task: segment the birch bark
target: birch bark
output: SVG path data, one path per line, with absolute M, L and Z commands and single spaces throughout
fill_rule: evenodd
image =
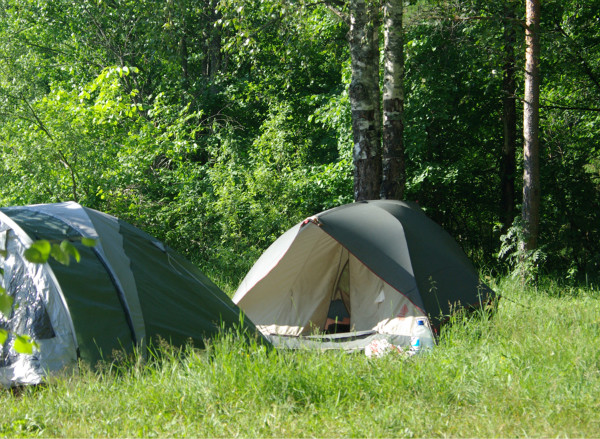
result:
M 361 0 L 350 0 L 350 30 L 348 36 L 350 49 L 352 78 L 349 90 L 349 96 L 351 105 L 354 149 L 353 153 L 354 171 L 354 197 L 355 201 L 379 198 L 381 183 L 382 166 L 381 143 L 381 122 L 379 76 L 379 58 L 378 35 L 379 24 L 377 2 Z
M 381 198 L 386 199 L 403 199 L 405 184 L 405 171 L 403 133 L 404 126 L 403 121 L 404 95 L 403 90 L 404 68 L 403 55 L 403 30 L 402 26 L 403 6 L 402 0 L 385 0 L 384 7 L 384 73 L 383 96 L 383 136 L 382 159 L 382 175 Z
M 526 54 L 523 127 L 524 139 L 524 171 L 522 216 L 525 228 L 525 239 L 522 243 L 522 250 L 532 250 L 536 248 L 539 231 L 540 211 L 539 130 L 539 102 L 540 74 L 539 69 L 540 47 L 539 29 L 540 25 L 540 0 L 526 0 Z

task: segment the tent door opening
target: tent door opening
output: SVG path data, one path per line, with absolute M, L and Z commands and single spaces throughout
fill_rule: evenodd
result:
M 347 253 L 340 263 L 341 266 L 343 260 L 343 267 L 335 284 L 328 311 L 324 327 L 324 333 L 329 334 L 343 333 L 351 331 L 350 296 L 349 273 L 349 263 Z M 343 254 L 348 252 L 342 252 Z

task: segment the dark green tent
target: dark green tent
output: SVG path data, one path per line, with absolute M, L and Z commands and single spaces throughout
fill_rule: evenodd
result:
M 93 365 L 103 358 L 109 360 L 115 350 L 132 351 L 136 346 L 143 347 L 151 340 L 160 337 L 176 346 L 191 341 L 198 347 L 203 347 L 205 339 L 214 336 L 222 327 L 229 328 L 240 323 L 240 311 L 227 296 L 195 266 L 161 242 L 129 224 L 116 218 L 71 202 L 57 204 L 2 208 L 0 212 L 0 251 L 6 251 L 6 258 L 0 257 L 0 284 L 14 299 L 10 317 L 0 315 L 0 327 L 14 334 L 26 334 L 36 340 L 40 347 L 33 355 L 17 354 L 12 347 L 14 335 L 8 338 L 0 349 L 0 382 L 5 386 L 40 382 L 46 373 L 72 367 L 81 359 Z M 69 239 L 81 255 L 81 261 L 66 266 L 51 258 L 44 264 L 32 264 L 23 257 L 24 250 L 34 241 L 42 239 L 58 243 Z M 95 247 L 82 246 L 82 237 L 96 239 Z M 245 328 L 254 333 L 255 327 L 246 319 Z
M 420 208 L 400 201 L 379 200 L 353 203 L 322 212 L 292 227 L 269 247 L 243 280 L 233 299 L 264 334 L 277 344 L 295 345 L 294 336 L 311 336 L 321 342 L 349 339 L 354 347 L 363 346 L 375 338 L 384 338 L 396 345 L 409 345 L 417 319 L 427 317 L 431 327 L 436 328 L 450 313 L 452 307 L 477 305 L 493 296 L 493 291 L 480 280 L 477 272 L 460 247 L 452 237 L 424 214 Z M 335 317 L 348 319 L 347 334 L 322 338 L 321 333 L 328 329 L 328 320 Z M 345 315 L 331 316 L 333 305 L 342 302 Z

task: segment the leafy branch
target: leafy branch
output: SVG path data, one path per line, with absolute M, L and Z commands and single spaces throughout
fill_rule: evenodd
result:
M 512 278 L 520 278 L 525 283 L 537 280 L 540 270 L 547 257 L 543 247 L 538 248 L 531 250 L 525 250 L 522 245 L 527 236 L 523 220 L 521 217 L 516 217 L 512 225 L 508 230 L 506 234 L 501 236 L 501 247 L 498 255 L 498 259 L 507 261 L 511 274 Z
M 30 263 L 41 264 L 46 263 L 51 257 L 60 263 L 67 266 L 69 265 L 72 257 L 78 262 L 80 261 L 80 253 L 70 240 L 55 241 L 41 240 L 37 240 L 28 248 L 24 251 L 23 255 Z M 34 349 L 39 349 L 38 343 L 29 336 L 15 333 L 6 329 L 0 328 L 0 345 L 3 345 L 12 334 L 15 338 L 13 345 L 14 350 L 19 353 L 31 355 Z M 5 288 L 0 285 L 0 314 L 8 318 L 12 312 L 14 303 L 14 298 L 9 295 Z M 95 239 L 82 237 L 80 240 L 83 245 L 90 247 L 94 247 L 96 243 Z M 0 250 L 0 257 L 6 259 L 8 252 L 7 250 Z M 4 278 L 4 271 L 0 266 L 0 276 Z

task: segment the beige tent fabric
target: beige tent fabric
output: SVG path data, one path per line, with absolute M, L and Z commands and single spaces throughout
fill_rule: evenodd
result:
M 318 328 L 320 320 L 325 321 L 331 294 L 337 279 L 338 265 L 331 262 L 339 260 L 342 248 L 338 243 L 311 223 L 301 229 L 302 239 L 294 240 L 280 260 L 269 256 L 272 267 L 264 266 L 262 273 L 249 273 L 253 278 L 245 284 L 253 291 L 251 295 L 241 295 L 240 289 L 233 300 L 262 331 L 288 335 L 296 335 L 310 333 Z M 312 276 L 300 276 L 300 272 L 309 272 Z M 256 279 L 260 279 L 253 287 L 251 283 Z
M 382 334 L 410 336 L 415 316 L 422 316 L 422 312 L 405 297 L 377 276 L 316 224 L 309 223 L 301 227 L 291 229 L 276 248 L 270 248 L 255 265 L 238 290 L 233 300 L 266 336 L 273 334 L 290 336 L 311 335 L 323 330 L 331 300 L 339 296 L 338 289 L 347 291 L 342 297 L 349 311 L 352 331 L 375 331 Z M 347 272 L 342 271 L 347 266 Z
M 356 331 L 375 330 L 376 332 L 397 335 L 411 336 L 414 317 L 423 316 L 422 312 L 403 295 L 379 278 L 358 260 L 350 255 L 350 282 L 351 290 L 350 294 L 353 312 L 351 316 L 351 323 Z

